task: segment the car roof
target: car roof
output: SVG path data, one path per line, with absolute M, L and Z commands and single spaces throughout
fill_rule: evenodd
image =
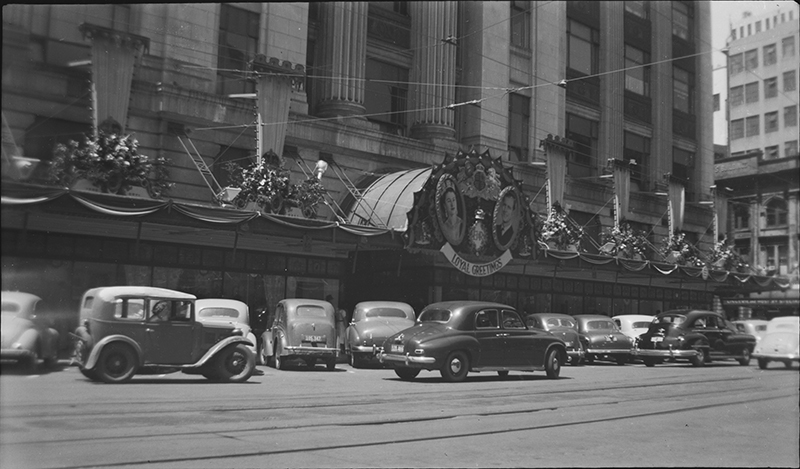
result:
M 460 310 L 470 310 L 486 308 L 511 309 L 517 310 L 511 306 L 505 304 L 486 301 L 464 300 L 456 300 L 454 301 L 444 301 L 430 304 L 423 309 L 428 309 L 433 308 L 437 309 Z
M 291 299 L 283 299 L 278 303 L 283 303 L 285 307 L 290 309 L 298 306 L 307 305 L 318 306 L 327 309 L 333 310 L 333 306 L 330 302 L 322 300 L 315 299 L 293 298 Z
M 769 321 L 761 319 L 740 319 L 742 320 L 737 320 L 733 321 L 734 323 L 741 324 L 765 324 L 769 322 Z
M 574 318 L 577 319 L 582 319 L 586 320 L 591 319 L 602 319 L 611 320 L 612 318 L 608 316 L 596 314 L 585 314 L 581 315 L 575 315 Z
M 95 296 L 108 301 L 119 297 L 138 296 L 146 296 L 150 297 L 174 299 L 195 300 L 197 296 L 190 294 L 174 290 L 159 287 L 141 286 L 109 286 L 105 287 L 99 287 L 87 290 L 83 296 Z
M 575 320 L 573 316 L 561 313 L 533 313 L 526 316 L 528 316 L 528 317 L 532 316 L 545 319 L 548 318 L 562 318 L 571 319 Z
M 612 317 L 612 319 L 627 319 L 635 321 L 636 320 L 651 320 L 656 316 L 646 315 L 617 315 Z
M 205 298 L 201 299 L 197 299 L 195 303 L 197 309 L 213 305 L 218 306 L 226 306 L 232 308 L 238 309 L 247 308 L 247 304 L 241 301 L 233 299 L 217 298 Z
M 23 310 L 30 307 L 34 302 L 41 301 L 41 299 L 39 296 L 32 294 L 24 292 L 16 291 L 2 291 L 2 302 L 12 302 L 20 304 Z
M 413 312 L 413 308 L 408 304 L 403 302 L 394 301 L 373 300 L 369 301 L 363 301 L 356 304 L 354 310 L 363 309 L 368 309 L 378 307 L 394 307 L 400 309 L 411 309 Z
M 770 320 L 769 322 L 776 323 L 795 323 L 800 322 L 800 318 L 797 316 L 783 316 L 781 317 L 776 317 Z

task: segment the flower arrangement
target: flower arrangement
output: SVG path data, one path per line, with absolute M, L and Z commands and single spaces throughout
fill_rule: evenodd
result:
M 663 246 L 661 252 L 667 261 L 672 263 L 700 267 L 706 264 L 699 258 L 699 250 L 686 239 L 686 234 L 676 230 L 666 241 Z
M 618 256 L 633 259 L 638 258 L 644 260 L 648 242 L 645 236 L 642 232 L 633 229 L 629 222 L 622 222 L 618 227 L 614 227 L 610 233 L 604 233 L 601 239 L 604 244 L 601 249 L 601 253 L 613 256 Z
M 47 179 L 50 183 L 68 186 L 80 179 L 86 179 L 104 192 L 117 194 L 128 190 L 135 186 L 144 186 L 152 197 L 159 197 L 168 191 L 173 185 L 169 180 L 166 157 L 159 157 L 152 159 L 147 156 L 139 154 L 137 140 L 129 135 L 123 135 L 98 130 L 97 137 L 88 136 L 82 145 L 75 141 L 69 141 L 66 145 L 58 144 L 55 149 L 53 159 L 49 164 Z
M 748 267 L 741 257 L 733 250 L 733 247 L 727 244 L 727 239 L 723 238 L 714 245 L 709 255 L 709 262 L 712 267 L 730 271 L 742 271 Z
M 302 182 L 298 185 L 293 185 L 290 195 L 290 200 L 295 201 L 299 205 L 304 216 L 312 219 L 316 214 L 316 208 L 319 203 L 324 202 L 324 198 L 325 188 L 316 177 L 312 176 Z
M 549 215 L 542 226 L 541 237 L 542 241 L 548 243 L 552 243 L 560 250 L 565 250 L 568 245 L 574 245 L 579 243 L 583 236 L 583 229 L 569 219 L 568 214 L 557 201 L 552 207 Z

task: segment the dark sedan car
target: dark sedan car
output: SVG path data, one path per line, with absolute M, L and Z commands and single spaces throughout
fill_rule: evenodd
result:
M 619 329 L 612 319 L 606 316 L 588 314 L 574 316 L 578 324 L 578 330 L 585 340 L 586 354 L 586 362 L 590 363 L 596 360 L 612 360 L 622 366 L 633 358 L 634 345 L 633 340 L 623 333 Z
M 401 379 L 410 380 L 416 377 L 421 370 L 438 370 L 446 381 L 462 381 L 469 372 L 493 371 L 504 377 L 511 371 L 545 371 L 548 377 L 553 379 L 559 376 L 561 364 L 565 362 L 567 356 L 564 342 L 549 332 L 528 328 L 514 308 L 502 304 L 477 301 L 452 301 L 431 304 L 422 311 L 414 325 L 386 339 L 379 357 L 380 361 L 393 367 Z
M 648 331 L 640 336 L 637 353 L 647 366 L 652 366 L 667 359 L 686 359 L 696 366 L 701 366 L 713 359 L 732 358 L 738 360 L 741 365 L 748 365 L 757 340 L 753 335 L 738 333 L 736 326 L 719 313 L 700 310 L 674 310 L 660 313 L 649 327 Z
M 566 345 L 569 364 L 574 365 L 581 365 L 585 357 L 585 349 L 580 337 L 575 319 L 571 316 L 565 314 L 553 313 L 536 313 L 526 316 L 526 323 L 528 327 L 545 330 L 560 338 Z

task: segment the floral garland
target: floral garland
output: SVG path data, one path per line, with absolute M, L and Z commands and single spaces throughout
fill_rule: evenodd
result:
M 130 189 L 134 186 L 141 186 L 146 188 L 151 196 L 160 197 L 174 185 L 168 181 L 167 159 L 161 156 L 153 159 L 138 153 L 138 141 L 129 135 L 121 135 L 98 130 L 98 137 L 88 136 L 83 145 L 75 141 L 69 141 L 66 145 L 58 144 L 55 149 L 53 160 L 49 162 L 47 179 L 50 183 L 69 186 L 78 179 L 86 179 L 105 192 L 114 193 L 121 193 Z
M 686 234 L 676 230 L 666 241 L 663 246 L 661 252 L 664 257 L 670 262 L 678 264 L 700 267 L 707 265 L 699 256 L 699 250 L 686 239 Z
M 748 266 L 738 254 L 734 251 L 733 247 L 727 244 L 727 239 L 723 238 L 714 245 L 709 255 L 709 263 L 711 267 L 718 268 L 729 271 L 744 271 Z
M 541 239 L 545 242 L 554 242 L 559 249 L 565 249 L 567 245 L 571 245 L 578 244 L 581 240 L 584 233 L 582 228 L 570 220 L 567 213 L 557 201 L 552 207 L 549 215 L 542 226 Z
M 634 230 L 628 222 L 622 222 L 618 227 L 614 227 L 610 233 L 603 233 L 601 239 L 604 245 L 601 249 L 602 253 L 614 256 L 622 256 L 628 258 L 634 258 L 638 257 L 644 260 L 648 243 L 644 234 L 640 231 Z

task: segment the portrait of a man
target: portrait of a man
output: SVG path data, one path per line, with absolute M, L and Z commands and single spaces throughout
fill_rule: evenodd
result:
M 438 181 L 436 196 L 437 212 L 441 231 L 447 242 L 453 245 L 457 245 L 461 243 L 463 239 L 466 225 L 463 214 L 464 206 L 463 198 L 459 192 L 455 180 L 450 175 L 445 175 Z
M 502 190 L 496 203 L 494 213 L 494 240 L 498 248 L 502 250 L 508 249 L 513 243 L 519 230 L 520 210 L 519 196 L 512 186 L 510 186 Z

